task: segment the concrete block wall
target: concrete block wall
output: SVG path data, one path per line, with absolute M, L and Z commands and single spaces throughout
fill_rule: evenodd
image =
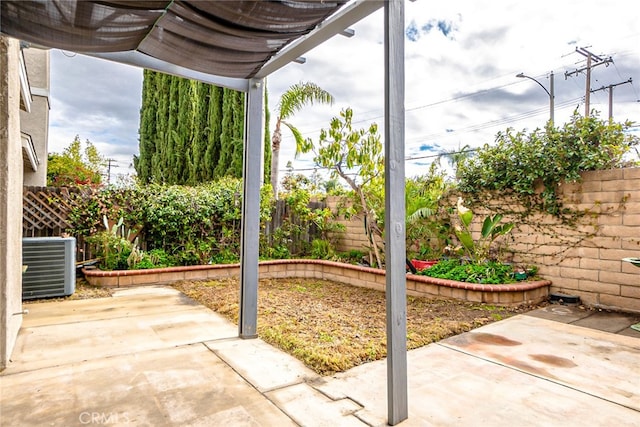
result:
M 551 292 L 579 296 L 582 302 L 589 306 L 640 313 L 640 269 L 621 259 L 631 257 L 640 257 L 640 167 L 582 173 L 582 182 L 566 183 L 560 186 L 559 193 L 565 207 L 582 213 L 572 225 L 561 224 L 557 218 L 549 215 L 536 215 L 529 217 L 525 225 L 515 217 L 506 218 L 515 222 L 516 226 L 508 239 L 507 245 L 515 252 L 514 262 L 537 265 L 541 276 L 552 282 Z M 482 219 L 485 213 L 498 211 L 497 206 L 513 208 L 513 200 L 496 197 L 486 205 L 488 211 L 477 212 Z
M 351 250 L 358 250 L 367 253 L 370 245 L 365 231 L 363 220 L 361 216 L 355 216 L 348 219 L 343 218 L 345 217 L 337 217 L 336 222 L 345 226 L 345 232 L 339 234 L 339 236 L 336 249 L 341 252 L 347 252 Z M 326 200 L 327 207 L 336 212 L 338 204 L 344 199 L 338 196 L 328 196 Z
M 453 298 L 465 301 L 489 303 L 504 306 L 514 306 L 539 303 L 548 296 L 550 281 L 522 282 L 506 285 L 480 285 L 409 274 L 405 277 L 407 294 L 416 296 Z M 338 282 L 353 286 L 368 288 L 384 292 L 386 287 L 386 275 L 384 270 L 323 260 L 299 259 L 260 261 L 259 268 L 259 279 L 278 278 L 298 278 L 321 279 Z M 182 280 L 198 280 L 239 278 L 240 264 L 208 265 L 181 267 L 174 267 L 145 270 L 103 271 L 91 268 L 83 270 L 86 278 L 92 286 L 113 287 L 122 287 L 173 283 Z
M 504 218 L 515 222 L 516 226 L 506 242 L 509 248 L 516 252 L 514 262 L 519 263 L 533 264 L 539 267 L 539 274 L 552 282 L 551 292 L 578 295 L 586 305 L 617 310 L 640 312 L 640 268 L 621 260 L 628 257 L 640 257 L 640 167 L 583 173 L 581 182 L 561 185 L 559 193 L 566 207 L 585 213 L 574 226 L 563 225 L 555 218 L 549 215 L 540 215 L 529 219 L 528 224 L 519 223 L 517 218 Z M 361 219 L 356 217 L 350 221 L 342 220 L 348 229 L 339 244 L 339 250 L 361 249 L 366 241 Z M 488 211 L 476 213 L 476 218 L 482 218 L 497 206 L 506 206 L 513 211 L 523 210 L 513 201 L 495 196 L 488 205 Z M 329 200 L 328 205 L 334 208 L 338 200 Z M 540 232 L 543 227 L 547 232 Z
M 640 168 L 627 168 L 605 171 L 587 172 L 582 175 L 583 181 L 562 186 L 562 196 L 568 207 L 588 211 L 577 230 L 594 234 L 573 247 L 566 248 L 562 255 L 547 255 L 542 251 L 536 255 L 536 262 L 540 267 L 540 274 L 553 282 L 552 291 L 580 296 L 582 301 L 587 304 L 600 307 L 640 312 L 640 269 L 621 259 L 631 257 L 640 257 Z M 545 251 L 553 254 L 553 241 Z

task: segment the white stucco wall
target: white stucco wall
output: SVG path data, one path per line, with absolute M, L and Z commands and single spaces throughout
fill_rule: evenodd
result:
M 22 303 L 21 298 L 22 276 L 22 200 L 23 168 L 20 129 L 19 107 L 20 99 L 20 87 L 18 70 L 19 56 L 19 41 L 0 35 L 0 370 L 4 369 L 9 361 L 22 320 Z
M 20 122 L 21 130 L 30 135 L 40 164 L 35 172 L 25 168 L 24 175 L 24 185 L 35 186 L 46 186 L 48 141 L 50 77 L 50 54 L 48 50 L 32 48 L 24 48 L 23 53 L 32 97 L 31 112 L 20 111 Z

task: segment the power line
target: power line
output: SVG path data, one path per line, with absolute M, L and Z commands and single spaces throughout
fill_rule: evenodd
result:
M 489 121 L 471 125 L 446 133 L 440 132 L 424 135 L 413 140 L 413 142 L 425 142 L 431 139 L 442 136 L 455 136 L 461 134 L 490 128 L 516 122 L 548 112 L 548 107 L 543 107 L 538 109 L 532 110 L 526 112 Z M 576 101 L 580 101 L 582 98 L 574 98 L 558 104 L 557 107 L 560 109 L 571 105 L 575 105 Z
M 452 155 L 460 154 L 473 153 L 479 150 L 477 148 L 471 148 L 473 149 L 468 149 L 450 152 L 425 155 L 421 156 L 405 157 L 405 162 L 430 158 L 444 157 Z M 316 171 L 322 169 L 330 170 L 332 168 L 326 167 L 322 167 L 319 166 L 311 168 L 288 168 L 280 170 L 284 172 L 290 172 Z
M 472 148 L 474 149 L 469 149 L 451 152 L 433 154 L 420 156 L 408 157 L 405 158 L 405 161 L 409 161 L 416 160 L 425 159 L 429 158 L 444 157 L 452 155 L 461 154 L 472 153 L 478 151 L 478 148 Z
M 477 96 L 482 95 L 520 83 L 521 82 L 513 82 L 487 89 L 481 90 L 476 92 L 464 94 L 457 96 L 436 101 L 430 103 L 406 109 L 405 113 L 413 112 L 419 110 L 461 100 Z M 384 114 L 380 114 L 373 117 L 361 119 L 352 122 L 352 124 L 356 124 L 370 121 L 383 118 Z M 316 129 L 302 133 L 305 135 L 313 134 L 318 132 L 322 129 Z M 292 136 L 288 135 L 284 138 L 291 138 Z M 368 113 L 373 112 L 377 110 L 370 110 Z
M 591 74 L 591 70 L 597 66 L 602 65 L 608 66 L 609 63 L 613 63 L 613 59 L 610 57 L 606 59 L 594 54 L 583 47 L 579 48 L 576 48 L 575 52 L 587 58 L 586 66 L 570 72 L 565 72 L 565 79 L 573 75 L 577 75 L 586 70 L 586 79 L 585 102 L 585 117 L 589 117 L 590 113 Z
M 602 86 L 601 88 L 597 89 L 591 90 L 591 92 L 597 92 L 603 90 L 607 90 L 608 88 L 609 96 L 609 120 L 612 120 L 613 116 L 613 88 L 617 86 L 629 83 L 632 83 L 632 79 L 631 76 L 628 80 L 614 84 L 611 84 L 607 86 Z
M 115 168 L 119 167 L 116 160 L 112 158 L 108 158 L 107 160 L 106 158 L 107 166 L 107 183 L 110 183 L 111 172 L 111 168 L 114 167 Z

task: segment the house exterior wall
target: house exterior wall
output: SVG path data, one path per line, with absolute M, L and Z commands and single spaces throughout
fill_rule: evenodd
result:
M 21 297 L 22 281 L 21 277 L 22 271 L 22 196 L 23 174 L 19 111 L 20 97 L 20 86 L 18 70 L 19 64 L 19 41 L 0 35 L 0 370 L 4 369 L 9 361 L 22 320 L 22 304 Z
M 24 185 L 33 186 L 46 186 L 48 139 L 50 78 L 50 54 L 48 50 L 32 48 L 26 48 L 22 50 L 24 56 L 32 98 L 31 112 L 20 111 L 20 121 L 21 131 L 31 136 L 34 147 L 39 163 L 36 172 L 25 166 L 24 173 Z

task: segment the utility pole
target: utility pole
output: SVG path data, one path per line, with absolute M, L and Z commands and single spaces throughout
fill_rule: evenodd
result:
M 576 48 L 576 52 L 587 58 L 586 66 L 570 72 L 565 72 L 565 80 L 570 76 L 578 74 L 586 70 L 586 79 L 585 102 L 585 117 L 589 117 L 590 113 L 591 73 L 591 69 L 599 65 L 604 65 L 608 66 L 609 63 L 613 63 L 613 59 L 610 57 L 606 59 L 594 54 L 586 49 L 587 48 Z
M 608 117 L 610 121 L 612 120 L 613 116 L 612 111 L 613 113 L 613 88 L 617 86 L 629 83 L 632 83 L 632 79 L 631 76 L 628 80 L 614 84 L 611 84 L 607 86 L 602 86 L 601 88 L 592 90 L 589 92 L 595 92 L 608 89 L 609 93 L 609 115 Z
M 117 162 L 115 159 L 109 158 L 107 160 L 106 158 L 107 164 L 107 184 L 111 183 L 110 182 L 111 171 L 112 165 L 113 163 L 113 167 L 119 167 L 117 166 Z

